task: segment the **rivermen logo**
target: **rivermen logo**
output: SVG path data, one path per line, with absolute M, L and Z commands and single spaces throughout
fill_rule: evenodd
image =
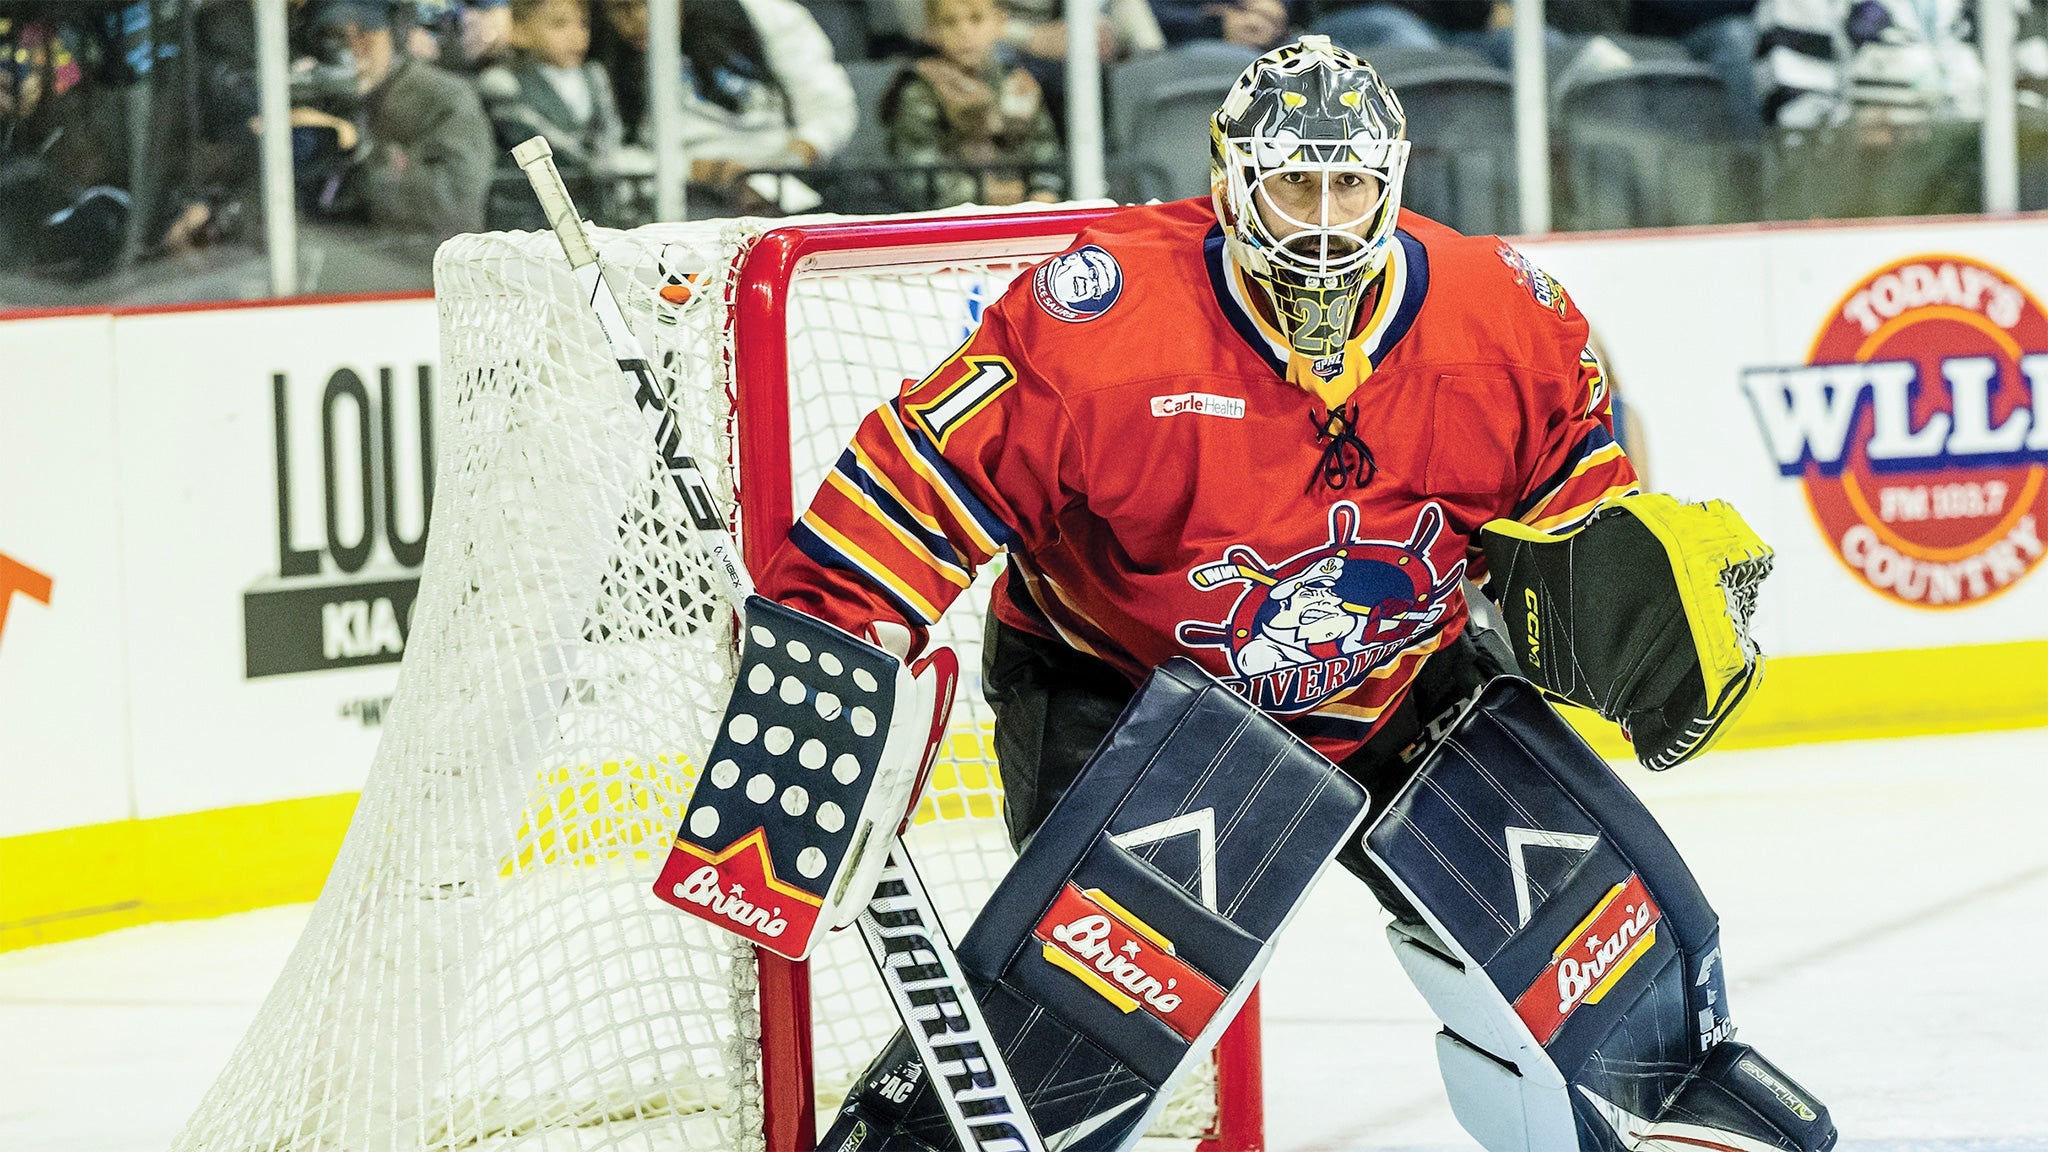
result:
M 1818 524 L 1847 567 L 1879 594 L 1915 607 L 1960 607 L 1997 595 L 2031 572 L 2044 554 L 2040 528 L 2048 507 L 2042 476 L 2048 461 L 2048 313 L 2014 277 L 1971 257 L 1923 254 L 1882 267 L 1857 284 L 1823 323 L 1805 365 L 1746 370 L 1741 381 L 1780 474 L 1801 479 Z
M 1034 931 L 1046 961 L 1072 974 L 1126 1015 L 1141 1008 L 1192 1042 L 1222 1007 L 1224 990 L 1176 954 L 1171 941 L 1097 889 L 1082 890 L 1069 881 Z
M 1244 544 L 1225 548 L 1223 561 L 1201 565 L 1188 574 L 1195 587 L 1210 591 L 1239 581 L 1245 584 L 1226 621 L 1183 621 L 1176 632 L 1182 644 L 1226 647 L 1236 676 L 1226 683 L 1257 707 L 1284 716 L 1311 711 L 1437 634 L 1466 568 L 1461 559 L 1440 577 L 1429 554 L 1445 523 L 1442 508 L 1431 502 L 1419 515 L 1406 543 L 1358 538 L 1359 515 L 1356 505 L 1345 500 L 1330 508 L 1328 542 L 1271 566 Z

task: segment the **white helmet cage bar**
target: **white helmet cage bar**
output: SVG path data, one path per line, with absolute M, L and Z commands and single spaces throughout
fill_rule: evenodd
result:
M 1307 36 L 1262 55 L 1239 76 L 1212 121 L 1212 179 L 1217 209 L 1233 258 L 1273 299 L 1291 345 L 1333 370 L 1368 280 L 1381 272 L 1391 251 L 1410 144 L 1405 137 L 1405 115 L 1396 96 L 1363 58 L 1331 44 L 1326 37 Z
M 1308 274 L 1338 275 L 1363 266 L 1370 273 L 1384 262 L 1398 214 L 1401 187 L 1411 144 L 1405 138 L 1405 115 L 1396 96 L 1364 59 L 1330 43 L 1325 37 L 1309 36 L 1261 56 L 1236 81 L 1214 119 L 1214 158 L 1220 214 L 1241 243 L 1277 265 Z M 1304 175 L 1330 194 L 1342 174 L 1372 175 L 1379 189 L 1373 201 L 1336 219 L 1340 207 L 1331 198 L 1319 197 L 1311 220 L 1273 194 L 1273 183 Z

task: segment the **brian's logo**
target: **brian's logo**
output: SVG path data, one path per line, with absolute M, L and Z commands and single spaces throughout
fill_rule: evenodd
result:
M 1615 885 L 1556 948 L 1550 963 L 1515 1003 L 1515 1009 L 1538 1042 L 1546 1045 L 1580 1004 L 1597 1004 L 1655 943 L 1655 927 L 1662 915 L 1638 876 L 1632 873 L 1625 882 Z
M 1194 1040 L 1221 1008 L 1226 993 L 1214 982 L 1177 955 L 1172 942 L 1098 889 L 1083 890 L 1068 881 L 1034 931 L 1045 960 L 1070 973 L 1125 1014 L 1142 1008 L 1187 1040 Z
M 1084 322 L 1102 315 L 1117 301 L 1121 290 L 1121 270 L 1116 260 L 1104 249 L 1092 244 L 1047 260 L 1034 272 L 1033 295 L 1039 305 L 1050 315 L 1067 322 Z
M 1424 507 L 1406 543 L 1356 538 L 1357 507 L 1346 500 L 1330 508 L 1328 542 L 1271 566 L 1243 544 L 1225 549 L 1225 560 L 1196 568 L 1188 575 L 1194 586 L 1208 591 L 1238 581 L 1245 585 L 1225 622 L 1181 622 L 1176 633 L 1183 644 L 1226 647 L 1236 676 L 1229 685 L 1256 706 L 1277 714 L 1300 714 L 1353 687 L 1438 631 L 1466 569 L 1462 559 L 1440 577 L 1428 553 L 1445 523 L 1442 509 L 1434 503 Z
M 1832 547 L 1861 580 L 1884 596 L 1914 606 L 1961 606 L 1995 595 L 2026 575 L 2044 555 L 2041 526 L 2048 503 L 2042 476 L 2048 460 L 2048 316 L 2026 290 L 2006 273 L 1967 257 L 1924 254 L 1885 266 L 1856 285 L 1821 326 L 1805 365 L 1746 370 L 1742 382 L 1780 474 L 1801 479 L 1816 519 Z

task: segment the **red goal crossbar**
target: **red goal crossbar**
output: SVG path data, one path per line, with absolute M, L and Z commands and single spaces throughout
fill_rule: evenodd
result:
M 1062 251 L 1081 230 L 1116 209 L 1091 208 L 878 221 L 851 221 L 779 228 L 763 235 L 741 256 L 733 279 L 731 308 L 736 454 L 746 470 L 736 471 L 745 559 L 751 570 L 762 571 L 794 521 L 796 497 L 791 462 L 788 288 L 804 272 L 939 265 L 949 260 L 1038 259 Z M 765 1132 L 768 1152 L 810 1152 L 815 1142 L 810 980 L 807 964 L 758 952 Z M 1215 1128 L 1200 1144 L 1200 1152 L 1259 1152 L 1264 1146 L 1263 1095 L 1258 993 L 1256 988 L 1217 1045 L 1218 1117 Z

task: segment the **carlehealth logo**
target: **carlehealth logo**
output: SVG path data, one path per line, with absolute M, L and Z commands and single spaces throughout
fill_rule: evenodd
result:
M 2048 316 L 2027 289 L 2000 269 L 1960 255 L 1919 255 L 1879 268 L 1855 286 L 1822 325 L 1805 365 L 1745 370 L 1742 383 L 1781 475 L 1800 478 L 1816 520 L 1835 552 L 1864 583 L 1886 597 L 1916 607 L 1943 608 L 1969 605 L 2005 591 L 2030 572 L 2042 558 L 2043 473 L 2048 461 Z

